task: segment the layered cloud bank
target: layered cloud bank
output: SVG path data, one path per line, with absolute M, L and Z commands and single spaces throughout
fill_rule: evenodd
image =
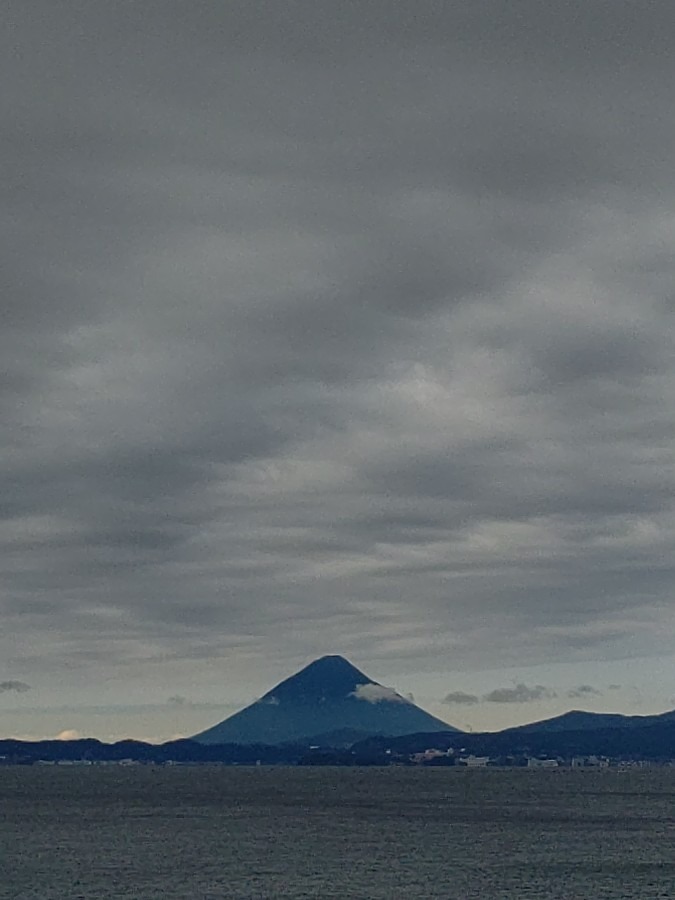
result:
M 9 3 L 11 26 L 5 33 L 4 243 L 0 465 L 2 584 L 1 677 L 37 685 L 48 696 L 90 697 L 98 677 L 131 697 L 194 691 L 240 699 L 242 682 L 255 691 L 291 664 L 337 647 L 359 661 L 386 661 L 387 673 L 660 654 L 672 648 L 674 366 L 673 347 L 674 219 L 672 4 L 516 2 L 285 3 L 93 3 Z

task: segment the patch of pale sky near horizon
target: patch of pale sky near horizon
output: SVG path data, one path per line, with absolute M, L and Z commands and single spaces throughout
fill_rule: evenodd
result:
M 404 695 L 412 694 L 416 703 L 447 722 L 465 730 L 492 731 L 554 716 L 575 708 L 599 712 L 619 712 L 630 715 L 660 713 L 675 707 L 675 656 L 607 661 L 591 665 L 562 663 L 545 666 L 526 666 L 470 672 L 432 672 L 422 675 L 409 673 L 390 679 L 367 670 L 368 674 Z M 187 697 L 179 704 L 171 696 L 154 703 L 133 702 L 125 705 L 115 703 L 92 705 L 72 703 L 54 707 L 43 705 L 44 691 L 33 702 L 12 703 L 0 697 L 0 715 L 5 735 L 32 739 L 49 738 L 69 729 L 104 740 L 118 740 L 129 737 L 157 742 L 194 734 L 232 714 L 255 700 L 274 685 L 265 684 L 259 694 L 230 703 Z M 482 701 L 474 705 L 445 704 L 442 699 L 452 690 L 482 697 L 495 689 L 514 688 L 517 684 L 542 685 L 558 696 L 525 703 L 493 703 Z M 595 691 L 577 699 L 568 695 L 581 685 L 591 686 Z

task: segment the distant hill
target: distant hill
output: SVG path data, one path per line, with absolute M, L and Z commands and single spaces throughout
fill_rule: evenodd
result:
M 341 656 L 331 655 L 316 660 L 294 675 L 278 684 L 256 702 L 212 727 L 194 736 L 191 740 L 204 744 L 236 743 L 241 744 L 279 744 L 306 740 L 315 735 L 324 737 L 346 729 L 359 735 L 399 735 L 422 731 L 433 732 L 458 730 L 423 710 L 393 690 L 375 682 Z
M 608 728 L 630 728 L 670 722 L 675 722 L 675 710 L 655 715 L 635 715 L 631 716 L 615 713 L 598 713 L 579 710 L 573 710 L 556 717 L 527 724 L 508 729 L 503 733 L 508 734 L 536 732 L 559 732 L 603 729 Z
M 94 765 L 102 763 L 191 764 L 220 763 L 230 765 L 254 765 L 258 763 L 274 765 L 296 765 L 307 749 L 303 746 L 281 746 L 225 744 L 221 745 L 205 745 L 186 740 L 172 741 L 159 745 L 130 740 L 109 744 L 93 739 L 29 741 L 6 739 L 0 741 L 0 765 L 32 765 L 38 763 L 76 763 Z
M 393 760 L 404 760 L 412 754 L 430 748 L 455 749 L 455 756 L 470 754 L 490 757 L 505 764 L 521 765 L 528 756 L 564 757 L 597 755 L 626 760 L 670 761 L 675 758 L 675 723 L 672 719 L 641 726 L 558 731 L 481 733 L 430 732 L 391 737 L 380 735 L 356 742 L 349 748 L 344 747 L 348 733 L 337 733 L 322 740 L 301 741 L 277 745 L 229 743 L 208 744 L 182 740 L 156 745 L 130 740 L 107 744 L 94 739 L 36 741 L 0 740 L 0 766 L 17 764 L 30 765 L 40 762 L 118 763 L 134 761 L 140 763 L 255 765 L 259 763 L 270 765 L 387 765 Z
M 31 741 L 0 740 L 0 766 L 16 764 L 30 765 L 39 762 L 130 762 L 165 764 L 198 763 L 292 765 L 388 765 L 392 760 L 405 761 L 411 754 L 432 748 L 455 751 L 455 756 L 470 754 L 488 756 L 502 764 L 520 765 L 530 756 L 565 757 L 599 755 L 615 759 L 665 761 L 675 760 L 675 711 L 651 716 L 625 716 L 574 711 L 552 720 L 494 733 L 466 733 L 450 728 L 403 698 L 391 700 L 392 691 L 374 683 L 343 659 L 332 657 L 317 661 L 264 696 L 284 698 L 266 705 L 276 711 L 286 702 L 288 718 L 274 721 L 288 730 L 307 728 L 308 735 L 291 740 L 231 739 L 216 741 L 177 740 L 156 746 L 131 739 L 108 745 L 95 739 Z M 346 697 L 348 710 L 372 707 L 376 710 L 403 710 L 417 721 L 433 722 L 432 730 L 377 733 L 370 718 L 368 728 L 355 728 L 349 725 L 319 733 L 313 730 L 322 716 L 315 714 L 316 705 L 341 708 Z M 401 725 L 401 718 L 384 722 L 389 730 Z M 365 686 L 369 701 L 358 698 Z M 326 670 L 337 675 L 326 683 Z M 376 701 L 379 691 L 390 699 Z
M 385 764 L 390 754 L 405 756 L 431 748 L 445 751 L 451 748 L 458 754 L 472 754 L 496 758 L 536 756 L 563 757 L 597 755 L 620 759 L 675 760 L 675 717 L 643 717 L 651 720 L 643 724 L 561 730 L 543 730 L 513 729 L 492 733 L 419 733 L 390 738 L 377 736 L 355 743 L 350 749 L 357 759 Z
M 298 741 L 290 742 L 293 746 L 300 745 L 307 748 L 314 747 L 321 748 L 344 749 L 350 748 L 353 744 L 371 737 L 370 733 L 352 728 L 342 728 L 316 735 L 311 735 Z

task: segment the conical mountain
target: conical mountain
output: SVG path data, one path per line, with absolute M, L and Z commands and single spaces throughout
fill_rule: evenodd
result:
M 315 660 L 296 674 L 281 682 L 254 703 L 214 726 L 194 736 L 193 740 L 206 744 L 233 743 L 247 744 L 256 743 L 279 744 L 348 729 L 367 735 L 400 735 L 418 732 L 456 731 L 451 726 L 428 713 L 394 691 L 375 682 L 341 656 L 331 655 Z

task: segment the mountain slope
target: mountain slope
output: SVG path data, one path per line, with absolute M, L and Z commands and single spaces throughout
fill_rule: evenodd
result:
M 230 743 L 257 743 L 278 744 L 343 729 L 351 729 L 368 734 L 398 735 L 423 731 L 432 732 L 457 730 L 423 710 L 391 689 L 374 682 L 341 656 L 325 656 L 311 663 L 299 672 L 279 683 L 256 702 L 216 725 L 194 736 L 192 740 L 205 744 Z
M 394 756 L 408 756 L 431 747 L 444 751 L 453 747 L 457 755 L 472 754 L 497 758 L 523 759 L 530 756 L 569 759 L 576 756 L 604 756 L 617 760 L 673 760 L 675 744 L 675 719 L 659 718 L 644 725 L 591 728 L 565 731 L 524 731 L 510 730 L 498 732 L 459 734 L 414 734 L 388 738 L 376 736 L 352 745 L 351 750 L 356 759 L 385 765 Z
M 651 715 L 625 715 L 617 713 L 600 713 L 578 710 L 573 710 L 556 717 L 507 729 L 505 733 L 554 732 L 580 731 L 613 728 L 631 728 L 675 721 L 675 711 L 669 711 L 664 713 Z

